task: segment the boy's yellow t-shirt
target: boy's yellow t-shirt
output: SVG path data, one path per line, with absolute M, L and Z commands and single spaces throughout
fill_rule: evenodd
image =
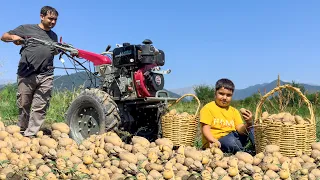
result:
M 211 125 L 211 134 L 212 134 L 214 138 L 219 139 L 227 135 L 232 131 L 236 131 L 235 127 L 240 124 L 244 124 L 239 111 L 235 108 L 231 106 L 227 108 L 222 108 L 216 105 L 215 101 L 212 101 L 204 106 L 201 110 L 200 113 L 200 122 L 209 125 Z M 203 145 L 208 146 L 206 138 L 202 135 L 202 141 Z

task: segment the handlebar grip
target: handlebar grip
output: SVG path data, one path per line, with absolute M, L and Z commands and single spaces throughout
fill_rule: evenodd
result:
M 7 40 L 4 42 L 11 42 L 15 43 L 16 42 L 21 42 L 18 44 L 24 44 L 25 42 L 25 40 L 23 39 L 19 39 L 21 40 Z

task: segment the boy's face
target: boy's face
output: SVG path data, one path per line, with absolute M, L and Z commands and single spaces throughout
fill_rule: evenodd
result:
M 229 106 L 232 99 L 233 92 L 231 90 L 227 89 L 226 89 L 223 87 L 221 88 L 215 92 L 216 97 L 215 100 L 217 104 L 218 105 L 222 107 L 226 107 Z

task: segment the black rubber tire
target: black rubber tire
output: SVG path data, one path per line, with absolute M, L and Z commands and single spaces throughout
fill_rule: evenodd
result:
M 67 111 L 66 116 L 66 122 L 70 128 L 70 138 L 74 139 L 78 143 L 80 143 L 91 135 L 94 134 L 100 134 L 111 130 L 115 130 L 118 128 L 120 121 L 119 110 L 116 103 L 114 102 L 109 94 L 99 89 L 87 89 L 82 91 L 76 99 L 74 99 Z M 98 127 L 94 128 L 95 132 L 89 133 L 79 132 L 80 125 L 79 117 L 82 110 L 88 108 L 90 109 L 89 113 L 95 113 L 90 116 L 90 122 L 92 118 L 95 123 L 97 123 Z M 86 117 L 89 115 L 85 115 Z M 75 123 L 79 122 L 79 124 Z

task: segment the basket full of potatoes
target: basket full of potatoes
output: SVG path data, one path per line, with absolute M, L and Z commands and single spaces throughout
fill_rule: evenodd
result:
M 312 150 L 311 148 L 311 144 L 316 141 L 316 127 L 315 118 L 313 110 L 312 105 L 309 100 L 305 97 L 299 89 L 290 85 L 286 84 L 286 85 L 276 87 L 268 93 L 263 96 L 257 106 L 255 116 L 254 134 L 255 140 L 255 144 L 257 152 L 261 152 L 265 150 L 266 145 L 271 144 L 275 144 L 281 147 L 279 151 L 285 155 L 290 157 L 295 156 L 295 152 L 299 150 L 308 155 L 310 155 Z M 266 111 L 262 112 L 262 106 L 265 100 L 271 95 L 278 91 L 279 91 L 285 88 L 297 92 L 302 99 L 307 105 L 310 113 L 310 117 L 303 117 L 299 115 L 284 111 L 276 113 L 270 114 Z
M 168 138 L 169 139 L 173 142 L 174 146 L 186 145 L 187 146 L 193 146 L 197 130 L 197 126 L 199 122 L 199 116 L 198 116 L 201 103 L 200 102 L 200 101 L 195 95 L 191 94 L 185 94 L 171 104 L 167 106 L 170 107 L 175 104 L 176 104 L 181 101 L 184 97 L 189 96 L 191 96 L 195 98 L 198 104 L 197 110 L 196 110 L 195 114 L 190 114 L 186 112 L 179 113 L 176 109 L 172 109 L 167 113 L 163 116 L 161 118 L 162 133 L 164 138 Z

